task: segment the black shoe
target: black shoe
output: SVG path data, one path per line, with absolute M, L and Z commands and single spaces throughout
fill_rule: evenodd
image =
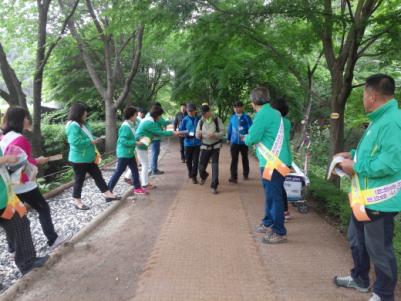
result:
M 152 170 L 151 175 L 155 176 L 153 175 L 160 175 L 164 174 L 164 171 L 156 170 L 157 171 L 153 171 Z
M 36 268 L 39 268 L 45 265 L 45 264 L 49 258 L 49 255 L 48 255 L 41 257 L 37 257 L 32 264 L 31 267 L 28 268 L 20 272 L 24 275 L 31 271 L 32 270 Z
M 217 188 L 211 188 L 211 189 L 212 194 L 216 194 L 214 195 L 218 194 Z
M 205 178 L 201 178 L 200 183 L 200 185 L 204 185 L 209 175 L 208 173 Z
M 229 180 L 227 180 L 231 183 L 236 184 L 238 183 L 238 180 L 233 178 L 229 178 Z
M 244 175 L 243 179 L 245 180 L 249 180 L 249 176 L 248 175 Z
M 192 178 L 193 185 L 194 184 L 198 184 L 199 183 L 196 177 L 194 178 Z
M 181 160 L 182 163 L 186 163 L 186 160 L 184 159 Z

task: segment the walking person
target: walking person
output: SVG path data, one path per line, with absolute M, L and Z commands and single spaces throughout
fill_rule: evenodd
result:
M 30 130 L 30 122 L 28 118 L 28 113 L 25 109 L 18 107 L 10 107 L 6 112 L 3 123 L 3 135 L 0 142 L 0 147 L 3 153 L 7 154 L 9 149 L 13 147 L 17 147 L 25 153 L 27 157 L 27 167 L 22 171 L 20 183 L 13 184 L 13 190 L 21 201 L 28 204 L 33 209 L 38 212 L 40 222 L 43 232 L 46 236 L 48 245 L 50 249 L 54 249 L 66 241 L 70 239 L 71 235 L 66 236 L 57 234 L 54 228 L 49 205 L 41 193 L 36 182 L 36 175 L 37 165 L 42 165 L 48 163 L 48 158 L 44 157 L 32 158 L 31 146 L 30 142 L 22 134 L 24 130 L 26 131 Z M 10 242 L 9 244 L 9 251 L 14 251 Z M 36 171 L 29 173 L 28 170 Z
M 244 180 L 247 180 L 249 176 L 249 169 L 248 146 L 244 143 L 244 138 L 248 133 L 249 129 L 252 125 L 252 121 L 250 117 L 243 112 L 243 104 L 241 101 L 237 101 L 234 105 L 234 113 L 231 117 L 229 123 L 227 131 L 227 139 L 228 143 L 230 143 L 231 161 L 230 171 L 231 175 L 229 182 L 234 184 L 238 183 L 238 163 L 239 155 L 241 152 L 243 172 L 243 176 Z
M 125 120 L 120 127 L 118 134 L 116 153 L 118 160 L 116 169 L 109 182 L 108 185 L 109 190 L 112 192 L 120 177 L 128 166 L 131 171 L 133 188 L 134 194 L 143 195 L 147 194 L 147 190 L 143 189 L 140 182 L 137 164 L 135 156 L 135 148 L 137 142 L 135 138 L 135 127 L 137 115 L 137 111 L 135 107 L 130 106 L 124 109 L 124 116 Z
M 180 128 L 181 123 L 186 116 L 188 115 L 187 111 L 186 106 L 185 104 L 181 104 L 180 108 L 180 112 L 177 113 L 175 117 L 174 124 L 174 131 L 178 131 L 176 130 Z M 181 158 L 182 163 L 185 163 L 186 158 L 185 153 L 185 147 L 184 143 L 185 137 L 179 137 L 180 146 L 180 150 Z
M 273 108 L 279 111 L 283 119 L 284 125 L 285 136 L 287 140 L 287 142 L 288 154 L 290 155 L 291 163 L 292 161 L 292 153 L 290 140 L 291 138 L 291 121 L 285 116 L 287 116 L 289 112 L 289 108 L 288 103 L 285 99 L 284 100 L 283 98 L 272 101 L 272 104 L 271 104 Z M 285 220 L 289 220 L 290 218 L 290 214 L 288 204 L 288 197 L 285 188 L 283 188 L 283 192 L 284 210 Z M 292 163 L 291 164 L 287 167 L 291 168 Z
M 140 176 L 142 187 L 148 190 L 155 187 L 149 183 L 149 175 L 148 170 L 149 166 L 148 153 L 148 149 L 151 143 L 155 136 L 161 137 L 164 136 L 178 136 L 180 132 L 165 131 L 161 129 L 160 124 L 157 123 L 161 117 L 164 112 L 160 105 L 153 105 L 149 113 L 149 116 L 145 117 L 141 122 L 136 132 L 136 140 L 140 140 L 141 144 L 137 146 L 137 152 L 138 158 L 142 166 Z
M 33 244 L 29 221 L 26 215 L 27 212 L 25 207 L 20 201 L 13 191 L 10 177 L 5 164 L 14 164 L 18 162 L 18 157 L 11 155 L 3 155 L 1 148 L 0 149 L 0 226 L 4 229 L 9 243 L 15 252 L 14 260 L 16 265 L 22 274 L 26 274 L 31 270 L 35 268 L 41 267 L 45 264 L 49 257 L 48 255 L 41 257 L 37 257 L 34 245 Z
M 188 177 L 192 179 L 193 184 L 198 184 L 197 176 L 198 172 L 199 157 L 200 153 L 201 140 L 197 139 L 195 135 L 197 126 L 199 121 L 197 114 L 196 106 L 190 102 L 187 106 L 187 116 L 184 117 L 179 128 L 180 131 L 186 131 L 187 133 L 184 140 L 185 150 L 185 159 L 188 171 Z
M 74 207 L 79 210 L 87 210 L 91 209 L 87 205 L 83 204 L 81 199 L 82 189 L 87 172 L 91 175 L 94 180 L 96 185 L 102 193 L 105 198 L 105 201 L 108 202 L 122 199 L 119 197 L 114 195 L 109 189 L 103 177 L 98 165 L 100 160 L 100 154 L 95 146 L 103 140 L 100 138 L 95 138 L 91 132 L 90 128 L 86 121 L 88 113 L 86 107 L 82 104 L 76 103 L 71 106 L 68 117 L 68 122 L 66 128 L 67 139 L 70 147 L 69 150 L 69 161 L 72 165 L 75 177 L 75 180 L 73 188 Z
M 287 166 L 291 164 L 291 159 L 287 146 L 288 140 L 285 135 L 284 124 L 280 113 L 271 107 L 270 102 L 270 94 L 268 89 L 264 87 L 257 87 L 251 93 L 251 97 L 252 105 L 256 113 L 253 123 L 245 140 L 246 145 L 251 146 L 256 145 L 256 151 L 262 176 L 262 182 L 264 190 L 265 206 L 265 212 L 261 223 L 256 230 L 259 233 L 264 233 L 263 242 L 271 244 L 285 242 L 287 231 L 284 225 L 284 210 L 283 193 L 284 177 L 290 171 Z
M 350 199 L 351 207 L 353 212 L 348 231 L 348 237 L 354 265 L 349 276 L 333 278 L 335 283 L 338 287 L 352 288 L 362 292 L 368 292 L 370 285 L 369 275 L 370 263 L 374 265 L 376 278 L 372 288 L 373 293 L 369 301 L 395 301 L 394 291 L 397 284 L 397 263 L 393 248 L 394 226 L 394 218 L 401 210 L 401 116 L 395 96 L 395 84 L 394 79 L 387 75 L 377 74 L 368 78 L 365 83 L 363 99 L 363 104 L 370 122 L 356 149 L 349 152 L 337 154 L 345 158 L 340 165 L 343 171 L 352 176 Z
M 225 133 L 223 124 L 220 118 L 214 116 L 210 110 L 209 105 L 205 104 L 202 107 L 202 117 L 197 126 L 196 133 L 196 138 L 201 139 L 201 150 L 199 166 L 200 184 L 204 185 L 209 175 L 206 170 L 210 159 L 211 159 L 212 171 L 211 190 L 213 194 L 217 194 L 218 190 L 219 180 L 218 176 L 219 172 L 219 156 L 223 138 Z
M 158 167 L 158 160 L 160 152 L 161 144 L 161 137 L 157 135 L 156 135 L 152 137 L 151 150 L 151 154 L 150 165 L 151 169 L 150 174 L 154 176 L 164 174 L 164 171 L 159 170 Z M 159 128 L 162 132 L 170 123 L 169 121 L 160 116 L 155 122 L 155 123 Z M 156 106 L 163 110 L 161 104 L 157 101 L 154 106 Z

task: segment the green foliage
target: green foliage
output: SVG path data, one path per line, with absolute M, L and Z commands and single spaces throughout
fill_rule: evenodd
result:
M 349 206 L 347 193 L 341 190 L 333 184 L 321 177 L 316 176 L 312 173 L 310 173 L 309 176 L 311 183 L 308 189 L 308 194 L 309 198 L 315 201 L 319 208 L 333 218 L 337 219 L 340 223 L 343 228 L 347 226 L 351 216 L 351 210 Z

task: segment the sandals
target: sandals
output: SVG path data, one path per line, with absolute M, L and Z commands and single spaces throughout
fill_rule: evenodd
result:
M 83 204 L 80 206 L 79 206 L 75 204 L 74 203 L 74 207 L 78 210 L 89 210 L 90 208 L 84 204 Z
M 120 196 L 116 196 L 114 197 L 105 197 L 105 201 L 108 202 L 114 201 L 117 200 L 121 200 L 121 197 Z

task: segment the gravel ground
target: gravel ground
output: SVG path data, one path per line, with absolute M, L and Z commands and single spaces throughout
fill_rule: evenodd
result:
M 72 199 L 72 187 L 66 190 L 54 197 L 48 200 L 50 205 L 52 218 L 56 231 L 59 235 L 63 234 L 67 235 L 76 233 L 88 224 L 91 220 L 110 206 L 112 202 L 106 203 L 103 196 L 96 186 L 92 178 L 88 178 L 85 182 L 82 192 L 82 202 L 92 209 L 86 211 L 82 211 L 75 209 Z M 5 290 L 18 280 L 22 275 L 14 263 L 14 254 L 9 253 L 7 250 L 6 236 L 4 230 L 0 227 L 0 293 Z M 37 256 L 43 256 L 49 253 L 49 249 L 47 244 L 47 240 L 43 233 L 36 211 L 30 210 L 28 216 L 30 223 L 32 236 L 37 253 Z M 123 181 L 122 175 L 114 190 L 117 195 L 122 195 L 131 187 Z M 113 173 L 113 168 L 109 168 L 102 171 L 103 176 L 107 183 Z M 167 143 L 162 145 L 160 160 L 168 147 Z

